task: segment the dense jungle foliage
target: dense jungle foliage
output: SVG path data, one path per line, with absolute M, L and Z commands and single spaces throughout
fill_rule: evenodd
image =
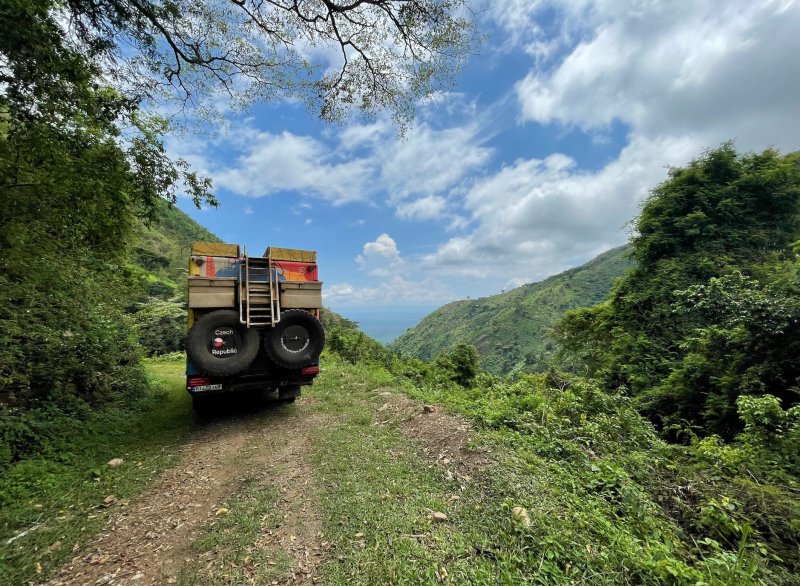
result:
M 83 45 L 63 32 L 59 15 L 50 2 L 21 2 L 14 0 L 0 4 L 2 66 L 0 72 L 0 249 L 0 431 L 3 439 L 0 466 L 37 450 L 50 422 L 66 413 L 80 417 L 96 406 L 115 400 L 132 400 L 142 395 L 146 382 L 138 360 L 142 352 L 126 312 L 141 293 L 138 268 L 130 263 L 131 243 L 142 224 L 156 221 L 167 200 L 174 200 L 179 189 L 199 202 L 215 203 L 208 191 L 209 183 L 166 155 L 160 138 L 167 128 L 163 121 L 142 114 L 139 100 L 106 86 L 99 57 L 105 47 Z
M 584 376 L 556 371 L 502 378 L 474 369 L 475 349 L 459 345 L 430 362 L 410 359 L 361 341 L 363 335 L 345 322 L 332 325 L 331 348 L 347 360 L 381 365 L 408 383 L 410 393 L 431 402 L 442 402 L 472 417 L 479 426 L 522 455 L 545 510 L 550 502 L 556 519 L 538 513 L 531 530 L 537 544 L 548 544 L 547 560 L 554 584 L 572 580 L 571 568 L 581 568 L 581 576 L 617 576 L 608 583 L 689 584 L 795 584 L 800 567 L 800 456 L 800 360 L 800 157 L 770 150 L 753 154 L 738 154 L 732 144 L 723 144 L 682 168 L 671 170 L 669 179 L 653 190 L 635 224 L 630 253 L 637 265 L 617 281 L 607 299 L 596 306 L 568 311 L 554 332 L 562 346 L 560 364 L 583 366 Z
M 800 568 L 800 460 L 800 359 L 800 155 L 772 152 L 739 155 L 729 143 L 676 170 L 645 201 L 631 244 L 635 267 L 616 283 L 604 303 L 568 313 L 556 331 L 568 361 L 581 361 L 589 377 L 552 371 L 506 379 L 480 371 L 476 349 L 461 343 L 428 362 L 396 355 L 357 330 L 352 322 L 325 313 L 329 357 L 391 372 L 413 396 L 450 405 L 473 418 L 478 427 L 518 454 L 519 486 L 540 499 L 529 526 L 509 536 L 521 564 L 535 564 L 555 582 L 575 581 L 578 569 L 630 583 L 681 584 L 796 584 Z M 0 472 L 43 450 L 68 464 L 75 455 L 60 452 L 62 430 L 79 429 L 105 405 L 120 419 L 146 388 L 140 340 L 155 354 L 175 348 L 183 312 L 175 251 L 183 236 L 169 236 L 157 246 L 143 246 L 142 226 L 171 219 L 163 204 L 183 191 L 197 202 L 213 202 L 208 183 L 166 156 L 161 139 L 168 125 L 141 112 L 141 97 L 109 86 L 110 73 L 101 67 L 119 54 L 117 43 L 126 34 L 158 64 L 158 17 L 170 18 L 169 10 L 148 19 L 132 17 L 143 4 L 124 2 L 109 16 L 106 3 L 7 0 L 0 5 L 0 264 Z M 333 115 L 358 96 L 358 79 L 351 76 L 343 89 L 317 82 L 312 88 Z M 370 112 L 388 104 L 402 109 L 405 78 L 363 105 Z M 440 17 L 454 26 L 448 48 L 462 52 L 466 24 L 446 11 Z M 205 13 L 202 28 L 219 48 L 213 16 Z M 203 64 L 179 61 L 169 63 L 202 76 Z M 181 89 L 208 88 L 209 76 Z M 192 19 L 182 19 L 180 30 L 193 34 Z M 64 34 L 64 22 L 78 23 L 72 34 Z
M 631 250 L 637 266 L 616 284 L 608 299 L 598 306 L 569 312 L 558 328 L 558 338 L 566 349 L 580 358 L 604 388 L 628 393 L 659 427 L 678 434 L 687 425 L 700 434 L 718 434 L 730 440 L 745 424 L 739 417 L 742 401 L 775 396 L 786 409 L 797 403 L 800 386 L 800 168 L 800 154 L 783 155 L 771 150 L 753 154 L 737 154 L 732 144 L 724 144 L 682 168 L 671 170 L 669 179 L 653 190 L 636 222 Z M 771 424 L 781 429 L 780 417 Z
M 603 300 L 610 290 L 615 279 L 625 274 L 633 265 L 629 247 L 623 246 L 606 252 L 585 264 L 535 283 L 527 284 L 507 292 L 483 298 L 452 302 L 434 311 L 392 343 L 393 348 L 407 355 L 425 359 L 431 359 L 458 344 L 470 344 L 477 349 L 482 367 L 495 375 L 546 370 L 557 357 L 558 346 L 552 334 L 552 328 L 567 310 L 596 304 Z
M 127 309 L 127 316 L 144 351 L 150 357 L 183 350 L 186 332 L 188 292 L 187 279 L 187 264 L 192 242 L 219 242 L 218 238 L 178 209 L 164 202 L 158 207 L 154 221 L 147 223 L 141 222 L 133 234 L 128 267 L 134 275 L 137 284 L 136 293 Z

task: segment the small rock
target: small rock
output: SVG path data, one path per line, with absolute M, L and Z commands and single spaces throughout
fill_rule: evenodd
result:
M 221 507 L 215 512 L 215 516 L 218 517 L 222 517 L 226 516 L 229 512 L 229 509 L 225 508 L 226 507 Z
M 35 510 L 42 510 L 44 509 L 44 505 L 40 503 L 36 503 L 31 507 Z
M 435 409 L 433 405 L 428 404 L 424 404 L 423 407 L 423 412 L 427 413 L 431 413 L 434 412 Z
M 445 513 L 441 512 L 433 512 L 430 516 L 431 521 L 436 522 L 444 522 L 448 520 L 448 516 Z
M 449 497 L 449 501 L 456 501 L 460 500 L 460 496 L 458 495 L 452 495 Z
M 445 466 L 450 464 L 451 460 L 448 458 L 444 458 L 443 457 L 442 462 Z
M 515 521 L 520 524 L 526 527 L 531 527 L 531 521 L 528 513 L 526 509 L 522 507 L 517 506 L 512 509 L 512 516 Z
M 113 504 L 116 500 L 117 500 L 115 496 L 111 495 L 109 495 L 103 500 L 104 504 L 109 505 Z
M 124 461 L 122 458 L 112 458 L 107 464 L 109 467 L 114 468 L 118 467 L 122 465 Z
M 136 581 L 141 579 L 145 577 L 145 575 L 143 572 L 139 572 L 132 576 L 131 579 L 132 581 Z

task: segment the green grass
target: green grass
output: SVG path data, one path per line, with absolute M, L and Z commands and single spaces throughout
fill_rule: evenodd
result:
M 530 377 L 513 384 L 498 381 L 469 391 L 457 386 L 414 386 L 391 377 L 382 367 L 337 362 L 332 358 L 326 362 L 324 375 L 309 392 L 319 400 L 317 408 L 336 416 L 335 422 L 315 432 L 315 468 L 325 521 L 325 535 L 335 545 L 323 569 L 326 584 L 589 584 L 604 585 L 647 584 L 722 585 L 793 584 L 791 562 L 774 559 L 776 543 L 758 535 L 741 504 L 727 506 L 731 482 L 704 470 L 687 473 L 681 453 L 663 443 L 625 397 L 605 394 L 592 386 L 547 380 L 546 376 Z M 397 420 L 374 426 L 376 409 L 388 399 L 377 393 L 391 386 L 423 401 L 443 404 L 472 418 L 476 425 L 475 442 L 490 448 L 496 463 L 486 475 L 463 484 L 448 480 L 434 456 L 423 456 L 416 441 L 404 435 Z M 512 516 L 513 507 L 525 507 L 531 524 L 521 523 Z M 448 514 L 446 523 L 433 523 L 429 517 L 433 510 Z M 694 491 L 682 502 L 679 490 Z M 761 505 L 768 514 L 771 505 Z
M 376 365 L 352 364 L 326 354 L 321 375 L 304 393 L 312 399 L 293 408 L 319 412 L 327 422 L 310 433 L 313 450 L 313 492 L 306 496 L 320 507 L 326 556 L 318 570 L 327 585 L 416 584 L 515 584 L 668 585 L 794 584 L 793 560 L 773 558 L 777 542 L 795 543 L 797 504 L 785 499 L 788 488 L 763 485 L 761 510 L 731 492 L 745 480 L 732 481 L 691 452 L 665 445 L 624 396 L 611 396 L 585 381 L 556 380 L 542 374 L 511 382 L 481 376 L 474 390 L 451 385 L 412 385 Z M 62 456 L 20 462 L 1 479 L 3 540 L 32 527 L 37 527 L 2 550 L 2 584 L 41 580 L 101 528 L 108 512 L 101 504 L 107 494 L 129 499 L 174 460 L 175 449 L 191 428 L 189 401 L 182 388 L 182 363 L 161 359 L 148 365 L 160 388 L 132 411 L 109 412 L 87 422 L 80 434 L 65 437 Z M 261 537 L 281 523 L 281 495 L 269 478 L 280 471 L 253 470 L 236 492 L 221 503 L 229 513 L 212 519 L 192 545 L 197 558 L 183 567 L 178 580 L 184 584 L 247 584 L 289 579 L 292 559 L 277 546 L 264 546 Z M 475 443 L 490 448 L 495 463 L 488 472 L 468 480 L 449 478 L 435 454 L 422 453 L 423 440 L 404 433 L 402 420 L 391 412 L 375 417 L 387 390 L 442 404 L 473 419 Z M 766 535 L 752 511 L 761 511 L 779 537 Z M 111 457 L 124 457 L 126 464 L 112 471 L 104 465 Z M 513 518 L 513 507 L 525 507 L 530 523 Z M 433 522 L 432 512 L 446 513 L 446 522 Z M 773 518 L 780 502 L 783 521 Z
M 144 398 L 132 406 L 116 407 L 90 414 L 82 422 L 66 418 L 49 421 L 49 435 L 57 439 L 50 442 L 44 454 L 17 462 L 3 472 L 0 482 L 0 584 L 19 584 L 42 579 L 69 559 L 103 527 L 108 514 L 145 487 L 176 460 L 176 449 L 193 426 L 190 401 L 183 384 L 184 363 L 180 361 L 148 363 L 152 389 Z M 112 458 L 124 458 L 123 466 L 111 469 L 105 464 Z M 116 496 L 117 502 L 106 508 L 103 500 L 110 495 Z
M 518 505 L 535 506 L 541 494 L 539 481 L 511 457 L 500 466 L 505 472 L 485 481 L 448 480 L 444 469 L 433 463 L 436 458 L 420 457 L 420 444 L 403 434 L 396 419 L 382 425 L 373 425 L 375 410 L 387 399 L 373 391 L 385 389 L 392 380 L 381 368 L 334 363 L 327 366 L 325 378 L 313 387 L 312 394 L 321 401 L 318 408 L 339 415 L 337 422 L 315 432 L 315 469 L 325 517 L 325 536 L 335 546 L 324 567 L 325 584 L 511 584 L 532 583 L 549 584 L 553 574 L 544 570 L 551 564 L 548 544 L 534 541 L 532 530 L 523 528 L 512 516 L 512 508 Z M 548 500 L 548 508 L 540 513 L 561 523 L 551 505 L 558 501 Z M 430 519 L 433 511 L 446 513 L 448 520 L 439 524 Z M 580 569 L 559 574 L 567 584 L 570 576 L 581 577 Z

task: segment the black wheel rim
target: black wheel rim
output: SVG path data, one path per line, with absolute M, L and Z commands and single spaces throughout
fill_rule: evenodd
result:
M 308 330 L 302 326 L 298 325 L 291 325 L 282 332 L 280 340 L 281 346 L 287 351 L 293 353 L 299 353 L 306 349 L 310 343 L 310 336 Z
M 225 326 L 215 328 L 209 332 L 207 346 L 209 354 L 216 359 L 229 359 L 238 355 L 242 347 L 242 339 L 236 328 Z

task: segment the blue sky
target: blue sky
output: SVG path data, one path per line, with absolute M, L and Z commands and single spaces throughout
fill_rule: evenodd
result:
M 665 179 L 668 166 L 681 164 L 730 138 L 744 151 L 772 146 L 784 151 L 800 149 L 800 2 L 786 0 L 709 2 L 565 0 L 558 2 L 514 0 L 475 0 L 478 27 L 488 37 L 479 52 L 468 59 L 453 88 L 419 104 L 415 126 L 401 139 L 387 116 L 368 121 L 354 118 L 339 125 L 322 124 L 298 103 L 257 104 L 246 112 L 227 113 L 225 125 L 208 136 L 174 135 L 168 141 L 169 153 L 186 158 L 195 168 L 213 178 L 220 208 L 200 211 L 181 199 L 180 207 L 226 241 L 241 243 L 256 254 L 269 244 L 318 250 L 327 304 L 347 315 L 415 322 L 422 313 L 451 300 L 492 294 L 571 268 L 628 239 L 625 227 L 650 189 Z

